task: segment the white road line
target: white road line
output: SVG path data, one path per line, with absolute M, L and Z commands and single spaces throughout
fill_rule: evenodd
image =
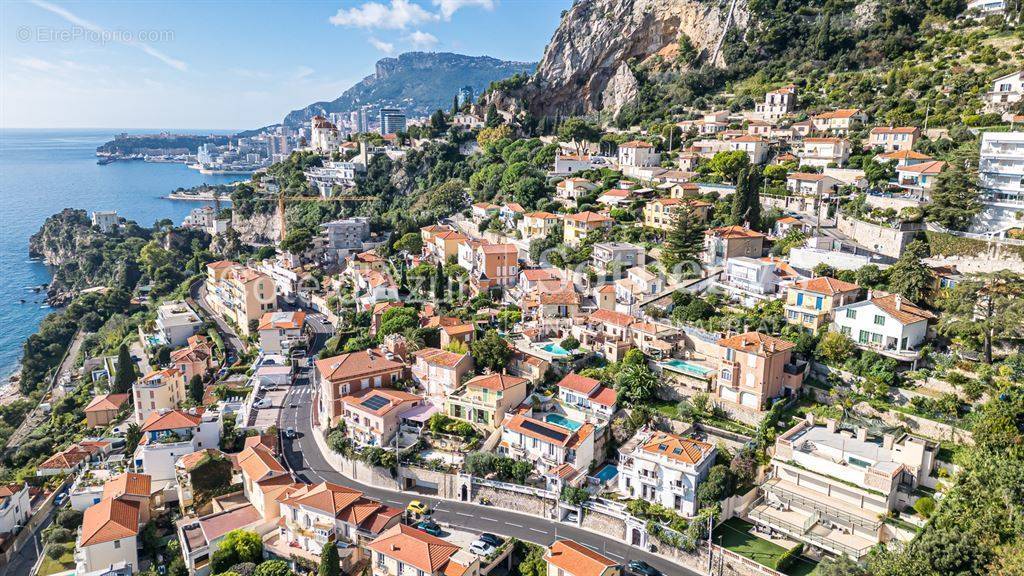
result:
M 523 528 L 523 526 L 521 525 L 509 522 L 506 522 L 506 526 L 507 525 L 519 528 Z
M 497 522 L 498 520 L 481 516 L 480 518 L 483 520 Z
M 455 514 L 466 517 L 473 517 L 473 515 L 460 512 L 455 512 Z
M 548 534 L 548 532 L 534 528 L 530 527 L 532 528 L 528 528 L 532 531 L 543 534 Z
M 397 504 L 401 505 L 401 502 L 394 500 L 385 500 L 385 502 L 393 504 Z
M 622 556 L 606 550 L 605 551 L 604 553 L 615 558 L 622 560 L 625 558 Z

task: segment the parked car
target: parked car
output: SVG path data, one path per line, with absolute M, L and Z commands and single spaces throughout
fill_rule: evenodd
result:
M 418 500 L 412 500 L 407 507 L 407 511 L 410 513 L 420 515 L 428 515 L 430 512 L 429 506 L 422 502 Z
M 661 572 L 644 561 L 640 560 L 631 560 L 628 564 L 627 569 L 629 573 L 641 576 L 662 576 Z
M 436 537 L 440 537 L 442 535 L 442 531 L 439 525 L 435 522 L 431 520 L 427 520 L 419 522 L 415 526 L 416 528 Z
M 272 402 L 268 398 L 263 398 L 254 402 L 253 407 L 259 409 L 264 409 L 272 407 Z
M 481 533 L 478 540 L 484 542 L 496 548 L 502 545 L 505 541 L 504 539 L 496 535 L 489 533 Z
M 469 551 L 474 554 L 485 557 L 490 555 L 496 551 L 495 547 L 481 540 L 477 540 L 470 545 Z
M 294 428 L 290 427 L 288 427 L 285 432 L 285 437 L 289 439 L 293 439 L 296 436 Z

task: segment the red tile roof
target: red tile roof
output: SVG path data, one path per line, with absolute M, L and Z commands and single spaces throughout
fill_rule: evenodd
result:
M 90 546 L 136 536 L 139 531 L 139 510 L 138 503 L 129 501 L 105 499 L 85 510 L 80 537 L 80 546 Z

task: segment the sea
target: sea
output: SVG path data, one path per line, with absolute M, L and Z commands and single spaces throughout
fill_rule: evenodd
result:
M 120 133 L 156 133 L 164 130 L 77 129 L 55 130 L 0 129 L 0 296 L 0 384 L 6 383 L 9 376 L 17 369 L 25 339 L 37 330 L 41 320 L 54 310 L 45 307 L 43 292 L 35 293 L 30 289 L 50 281 L 50 272 L 42 262 L 30 260 L 28 252 L 29 237 L 38 230 L 47 217 L 65 208 L 76 208 L 88 211 L 115 210 L 122 216 L 148 227 L 160 219 L 170 218 L 178 225 L 190 211 L 203 203 L 161 199 L 177 188 L 207 184 L 223 184 L 247 178 L 239 175 L 204 175 L 180 163 L 148 163 L 138 160 L 98 165 L 94 150 Z M 167 130 L 167 132 L 205 134 L 230 132 L 209 130 Z

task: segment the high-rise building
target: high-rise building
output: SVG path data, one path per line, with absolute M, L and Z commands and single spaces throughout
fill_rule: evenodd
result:
M 461 88 L 458 93 L 458 100 L 459 106 L 463 106 L 467 103 L 473 103 L 475 94 L 472 86 L 467 85 Z
M 406 114 L 397 108 L 381 108 L 379 114 L 379 130 L 381 135 L 395 134 L 406 131 Z
M 990 232 L 1001 232 L 1013 226 L 1020 226 L 1015 215 L 1024 209 L 1024 185 L 1021 180 L 1024 176 L 1024 132 L 985 132 L 982 136 L 979 163 L 979 183 L 982 191 L 981 198 L 984 208 L 975 224 L 978 229 Z

